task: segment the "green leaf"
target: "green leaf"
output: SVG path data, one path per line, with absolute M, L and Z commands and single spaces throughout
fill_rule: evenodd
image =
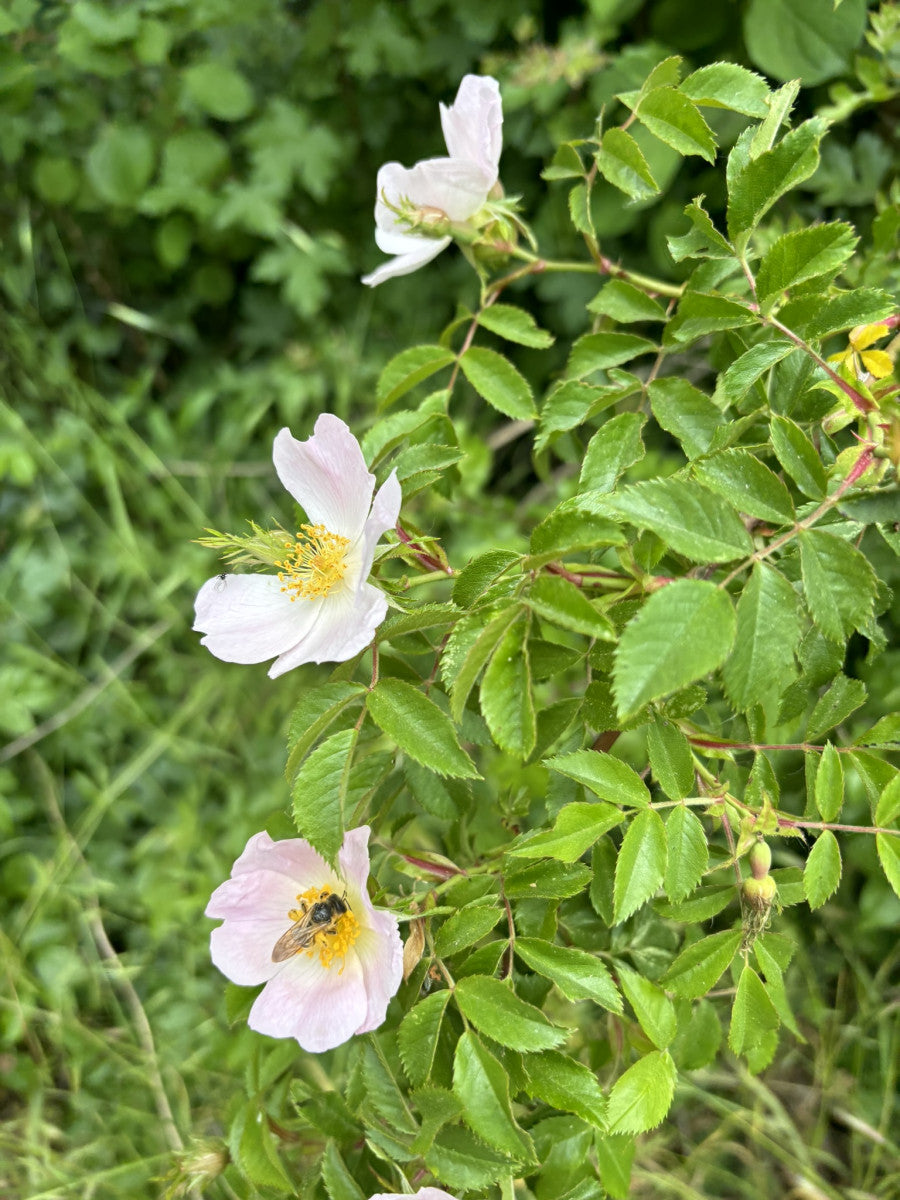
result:
M 693 481 L 680 478 L 666 478 L 626 486 L 606 501 L 604 507 L 613 515 L 617 515 L 640 528 L 650 529 L 676 552 L 696 562 L 710 563 L 731 561 L 752 553 L 753 544 L 737 512 L 718 496 Z
M 658 87 L 646 93 L 640 101 L 635 111 L 637 118 L 659 139 L 683 155 L 697 155 L 711 163 L 715 160 L 716 144 L 712 132 L 697 108 L 687 97 L 673 87 Z
M 461 1012 L 477 1029 L 501 1045 L 523 1052 L 530 1052 L 549 1049 L 559 1045 L 565 1040 L 565 1033 L 551 1024 L 540 1010 L 522 1000 L 507 985 L 492 977 L 475 975 L 459 980 L 453 994 Z
M 818 340 L 835 333 L 850 329 L 854 326 L 875 323 L 885 319 L 895 311 L 896 304 L 890 293 L 875 289 L 858 288 L 852 291 L 830 297 L 816 296 L 803 296 L 792 300 L 783 306 L 779 314 L 779 320 L 808 340 Z
M 624 836 L 616 864 L 614 891 L 614 921 L 619 923 L 627 919 L 652 896 L 663 881 L 666 864 L 666 836 L 665 827 L 658 813 L 650 809 L 644 809 L 635 816 Z
M 764 977 L 764 987 L 780 1019 L 802 1043 L 806 1040 L 801 1033 L 790 1005 L 784 983 L 783 968 L 787 966 L 787 962 L 782 961 L 781 965 L 769 948 L 775 946 L 774 935 L 767 935 L 757 939 L 754 944 L 753 951 Z
M 610 1133 L 639 1133 L 655 1128 L 665 1118 L 673 1098 L 676 1079 L 676 1069 L 668 1052 L 664 1050 L 649 1053 L 635 1063 L 617 1080 L 610 1093 L 607 1114 L 608 1128 Z
M 456 574 L 453 584 L 452 595 L 454 603 L 462 609 L 468 608 L 514 563 L 520 561 L 521 555 L 513 551 L 499 549 L 488 551 L 473 558 Z
M 734 1002 L 729 1033 L 729 1046 L 735 1054 L 747 1054 L 755 1050 L 781 1024 L 778 1015 L 758 975 L 749 965 L 745 965 L 741 973 Z
M 270 1188 L 280 1193 L 290 1193 L 294 1191 L 294 1187 L 282 1164 L 277 1151 L 275 1139 L 265 1112 L 259 1108 L 256 1100 L 252 1099 L 242 1104 L 229 1132 L 228 1142 L 231 1159 L 245 1179 L 257 1187 Z
M 517 419 L 532 419 L 537 415 L 530 386 L 527 381 L 508 359 L 495 351 L 478 347 L 470 347 L 459 360 L 464 375 L 478 394 L 502 414 Z
M 511 1164 L 509 1156 L 490 1149 L 465 1128 L 453 1126 L 443 1129 L 437 1136 L 425 1156 L 425 1163 L 431 1173 L 445 1185 L 457 1191 L 481 1190 L 511 1176 Z
M 453 1090 L 460 1101 L 464 1120 L 475 1133 L 492 1147 L 515 1158 L 534 1161 L 534 1148 L 530 1138 L 520 1129 L 513 1118 L 510 1100 L 508 1075 L 502 1065 L 487 1049 L 478 1037 L 470 1031 L 465 1031 L 458 1041 L 454 1057 Z
M 182 75 L 183 86 L 191 100 L 207 113 L 219 120 L 228 121 L 237 121 L 247 117 L 254 107 L 254 95 L 251 86 L 240 72 L 219 62 L 209 60 L 187 68 Z
M 721 296 L 688 290 L 684 295 L 673 318 L 669 322 L 664 330 L 663 344 L 667 346 L 685 346 L 710 334 L 743 327 L 758 322 L 758 317 L 748 309 L 746 304 Z
M 421 1087 L 428 1081 L 434 1063 L 442 1021 L 451 993 L 444 989 L 418 1001 L 403 1018 L 398 1031 L 398 1048 L 405 1073 L 414 1087 Z
M 524 309 L 505 304 L 494 304 L 478 313 L 478 323 L 485 328 L 508 341 L 534 348 L 543 349 L 552 345 L 555 339 L 550 333 L 538 327 L 532 315 Z
M 628 622 L 621 636 L 614 671 L 614 689 L 619 712 L 623 720 L 637 712 L 644 704 L 681 688 L 720 666 L 731 650 L 735 635 L 735 615 L 728 595 L 709 581 L 684 579 L 668 585 L 652 594 L 638 614 Z
M 643 1031 L 657 1049 L 664 1050 L 672 1041 L 677 1031 L 677 1024 L 674 1006 L 671 1001 L 659 987 L 620 962 L 616 968 L 620 985 Z
M 595 314 L 609 316 L 617 322 L 624 323 L 652 320 L 657 321 L 664 321 L 668 318 L 665 309 L 658 301 L 636 286 L 622 279 L 613 279 L 604 285 L 599 293 L 587 306 L 588 311 Z
M 368 694 L 367 709 L 373 720 L 402 750 L 419 763 L 435 771 L 438 775 L 462 778 L 480 778 L 473 762 L 459 744 L 452 722 L 434 703 L 409 683 L 393 678 L 382 678 Z
M 895 712 L 886 715 L 878 720 L 869 730 L 854 739 L 854 745 L 893 747 L 900 743 L 900 712 Z
M 574 343 L 566 368 L 566 374 L 569 379 L 581 379 L 596 372 L 618 366 L 644 354 L 657 352 L 655 343 L 635 334 L 619 332 L 605 332 L 583 335 Z
M 526 602 L 537 614 L 558 627 L 605 641 L 615 641 L 615 629 L 608 617 L 595 608 L 578 587 L 567 579 L 553 575 L 542 575 L 535 581 L 526 597 Z
M 288 743 L 290 752 L 285 770 L 285 777 L 291 782 L 301 762 L 310 748 L 348 706 L 362 699 L 366 690 L 363 685 L 337 681 L 310 690 L 303 695 L 291 715 Z
M 686 805 L 673 808 L 666 823 L 667 859 L 664 886 L 667 895 L 674 904 L 680 902 L 693 892 L 706 871 L 709 857 L 707 841 L 702 822 Z
M 696 104 L 705 107 L 723 108 L 760 118 L 766 117 L 768 110 L 769 89 L 764 79 L 743 67 L 731 62 L 716 62 L 693 71 L 680 85 L 679 90 Z
M 579 949 L 562 947 L 540 939 L 518 937 L 515 943 L 515 951 L 521 960 L 534 971 L 552 981 L 570 1001 L 590 1000 L 614 1013 L 622 1013 L 622 1001 L 607 969 L 601 961 L 593 955 Z
M 669 920 L 687 923 L 695 923 L 710 920 L 730 904 L 736 897 L 736 891 L 733 884 L 702 886 L 689 899 L 677 904 L 658 899 L 654 902 L 654 908 L 659 915 Z
M 827 129 L 827 124 L 823 118 L 816 117 L 806 121 L 787 133 L 779 143 L 752 159 L 729 180 L 728 229 L 732 239 L 741 238 L 743 244 L 765 214 L 781 196 L 811 176 L 819 164 L 819 144 Z
M 736 637 L 732 652 L 723 669 L 723 679 L 729 699 L 738 710 L 746 712 L 769 696 L 774 688 L 783 690 L 786 682 L 785 670 L 790 668 L 802 631 L 799 605 L 793 588 L 779 572 L 765 564 L 757 563 L 739 599 L 736 611 Z
M 324 741 L 305 759 L 296 775 L 292 789 L 293 818 L 298 831 L 328 862 L 334 862 L 344 838 L 343 810 L 349 784 L 351 766 L 358 733 L 357 729 L 346 729 L 334 733 Z
M 891 834 L 879 833 L 876 837 L 876 846 L 878 857 L 887 880 L 896 895 L 900 898 L 900 838 Z
M 769 299 L 803 282 L 820 277 L 833 278 L 852 256 L 859 239 L 850 225 L 844 222 L 830 222 L 782 235 L 770 247 L 762 259 L 756 275 L 757 294 L 762 305 Z
M 670 376 L 652 381 L 647 390 L 653 413 L 659 425 L 673 435 L 681 444 L 687 456 L 693 459 L 709 450 L 716 430 L 723 424 L 722 414 L 711 399 L 687 381 L 677 376 Z
M 112 124 L 104 127 L 85 158 L 85 169 L 89 180 L 102 199 L 111 205 L 127 207 L 136 205 L 148 183 L 153 172 L 155 156 L 153 141 L 147 131 L 140 125 Z
M 321 1176 L 330 1200 L 365 1200 L 364 1193 L 349 1172 L 333 1141 L 329 1140 L 326 1145 L 321 1164 Z
M 735 256 L 734 249 L 717 229 L 702 205 L 702 194 L 684 209 L 684 213 L 690 220 L 692 227 L 687 234 L 675 237 L 669 235 L 666 240 L 672 257 L 677 263 L 689 257 L 717 259 L 729 259 Z
M 528 645 L 530 626 L 530 616 L 525 614 L 507 628 L 496 647 L 483 676 L 480 691 L 480 706 L 494 741 L 501 749 L 522 759 L 528 758 L 534 748 L 536 740 L 536 721 Z
M 597 506 L 595 493 L 590 492 L 565 499 L 534 528 L 531 537 L 531 555 L 522 562 L 523 570 L 534 570 L 574 552 L 615 545 L 624 545 L 625 539 L 620 527 L 610 519 L 602 517 L 594 511 Z
M 745 398 L 754 384 L 774 365 L 786 357 L 795 350 L 793 344 L 785 339 L 775 339 L 757 343 L 737 358 L 719 377 L 716 385 L 715 402 L 724 408 L 730 405 L 740 404 Z
M 879 797 L 874 816 L 875 825 L 885 827 L 891 825 L 900 817 L 900 774 L 897 774 L 884 788 Z
M 807 88 L 844 74 L 849 68 L 852 53 L 860 44 L 866 24 L 866 0 L 841 0 L 840 4 L 823 4 L 816 0 L 752 0 L 744 15 L 744 35 L 748 52 L 753 63 L 767 74 L 781 80 L 799 79 Z
M 832 823 L 837 819 L 843 806 L 844 790 L 844 781 L 841 755 L 829 741 L 822 752 L 815 778 L 815 798 L 818 811 L 825 822 Z
M 678 727 L 657 716 L 648 729 L 648 751 L 653 777 L 670 799 L 681 799 L 693 794 L 695 789 L 694 769 L 690 747 L 686 737 Z
M 749 451 L 736 448 L 722 451 L 692 465 L 692 474 L 705 486 L 725 497 L 737 510 L 762 520 L 784 524 L 794 521 L 794 508 L 789 491 L 781 479 Z
M 772 445 L 779 462 L 804 494 L 816 500 L 821 499 L 825 492 L 827 481 L 826 473 L 815 447 L 799 426 L 784 416 L 772 415 L 770 422 L 770 432 Z
M 453 914 L 442 924 L 435 938 L 435 949 L 442 958 L 446 958 L 479 941 L 494 928 L 504 912 L 491 898 L 487 901 L 477 901 L 459 910 Z
M 579 484 L 579 491 L 611 492 L 620 475 L 629 467 L 644 458 L 644 448 L 640 433 L 646 419 L 642 413 L 621 413 L 608 420 L 590 440 L 583 460 Z
M 513 857 L 530 858 L 550 857 L 563 862 L 574 862 L 604 834 L 624 820 L 624 814 L 617 808 L 610 804 L 591 802 L 581 803 L 575 802 L 563 806 L 557 815 L 552 830 L 541 832 L 507 852 Z
M 568 204 L 570 218 L 575 229 L 590 238 L 595 238 L 596 235 L 592 219 L 590 190 L 585 182 L 579 182 L 569 191 Z
M 395 1132 L 414 1134 L 418 1131 L 418 1125 L 379 1043 L 374 1039 L 368 1039 L 362 1051 L 362 1082 L 365 1088 L 366 1106 L 385 1119 Z
M 824 830 L 817 839 L 810 852 L 805 865 L 803 877 L 805 894 L 811 909 L 819 908 L 836 890 L 840 882 L 842 866 L 839 845 L 835 835 L 829 830 Z
M 490 620 L 468 649 L 451 684 L 451 712 L 455 721 L 459 722 L 465 709 L 467 699 L 480 673 L 509 629 L 517 619 L 521 610 L 518 605 L 512 605 L 503 610 Z M 452 635 L 443 658 L 445 660 L 454 640 Z
M 600 798 L 625 807 L 647 807 L 650 802 L 650 794 L 645 783 L 629 765 L 607 753 L 591 750 L 581 750 L 573 753 L 552 757 L 544 760 L 544 766 L 569 777 L 582 784 Z
M 510 872 L 505 878 L 505 889 L 508 899 L 559 899 L 574 896 L 583 890 L 591 875 L 590 871 L 581 863 L 565 864 L 553 860 L 534 864 L 520 871 Z
M 564 1112 L 570 1112 L 601 1130 L 605 1128 L 606 1099 L 595 1075 L 590 1069 L 563 1053 L 548 1049 L 538 1056 L 529 1057 L 525 1062 L 526 1078 L 526 1090 L 528 1095 Z
M 672 963 L 660 980 L 660 984 L 684 999 L 698 999 L 706 995 L 716 983 L 732 961 L 741 943 L 742 932 L 738 929 L 725 931 L 707 936 L 685 948 Z
M 871 617 L 877 585 L 875 574 L 867 559 L 853 546 L 832 534 L 817 530 L 802 530 L 799 535 L 802 574 L 806 601 L 814 621 L 824 634 L 834 642 L 843 642 L 853 630 L 864 626 Z
M 455 354 L 440 345 L 420 345 L 400 352 L 389 361 L 381 372 L 376 389 L 376 399 L 379 410 L 388 407 L 418 384 L 455 361 Z
M 640 148 L 632 135 L 620 128 L 614 127 L 604 132 L 601 145 L 595 155 L 595 162 L 600 173 L 611 185 L 626 193 L 632 200 L 644 200 L 658 194 L 660 189 Z

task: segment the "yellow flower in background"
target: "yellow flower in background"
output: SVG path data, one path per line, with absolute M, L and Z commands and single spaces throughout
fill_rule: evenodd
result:
M 844 365 L 858 378 L 867 373 L 876 379 L 882 379 L 892 374 L 894 365 L 890 355 L 883 350 L 872 350 L 868 348 L 887 335 L 889 331 L 888 325 L 883 323 L 874 323 L 855 327 L 850 331 L 848 348 L 840 353 L 829 357 L 829 361 Z

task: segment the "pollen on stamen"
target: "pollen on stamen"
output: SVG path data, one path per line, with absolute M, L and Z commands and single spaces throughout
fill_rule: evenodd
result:
M 291 601 L 301 598 L 325 597 L 343 578 L 347 569 L 346 553 L 350 543 L 349 539 L 331 532 L 323 525 L 302 525 L 294 541 L 285 543 L 285 548 L 288 552 L 283 560 L 274 564 L 280 569 L 278 575 L 283 591 L 291 593 Z

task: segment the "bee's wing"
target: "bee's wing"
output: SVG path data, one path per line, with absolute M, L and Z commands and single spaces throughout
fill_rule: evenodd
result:
M 311 911 L 299 921 L 293 924 L 276 942 L 271 953 L 272 962 L 282 962 L 301 950 L 311 945 L 319 927 L 311 923 Z

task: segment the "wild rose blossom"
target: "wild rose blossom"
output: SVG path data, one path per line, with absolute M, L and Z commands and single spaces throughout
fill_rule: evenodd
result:
M 497 180 L 502 143 L 502 109 L 498 83 L 494 78 L 466 75 L 461 83 L 453 106 L 440 105 L 442 127 L 449 157 L 424 160 L 409 169 L 394 161 L 384 165 L 379 169 L 376 188 L 375 237 L 379 249 L 395 257 L 362 279 L 363 283 L 373 287 L 390 278 L 411 273 L 437 256 L 453 240 L 448 226 L 466 222 L 482 208 Z M 432 227 L 435 233 L 411 232 L 411 228 Z
M 431 1187 L 423 1187 L 413 1194 L 380 1193 L 371 1197 L 370 1200 L 455 1200 L 449 1194 L 439 1188 Z
M 286 427 L 274 439 L 273 460 L 280 481 L 310 518 L 288 546 L 278 574 L 228 574 L 208 580 L 196 596 L 194 629 L 205 634 L 201 641 L 215 656 L 228 662 L 257 663 L 277 656 L 268 673 L 273 678 L 303 663 L 339 662 L 351 658 L 369 643 L 388 610 L 385 596 L 367 581 L 378 540 L 397 521 L 401 500 L 400 486 L 393 472 L 372 500 L 376 478 L 368 471 L 358 442 L 344 422 L 330 414 L 319 415 L 312 436 L 305 441 L 296 440 Z
M 294 1037 L 303 1049 L 315 1053 L 332 1049 L 356 1034 L 376 1029 L 384 1021 L 388 1003 L 401 984 L 402 948 L 396 917 L 371 905 L 366 888 L 369 873 L 368 826 L 348 831 L 337 857 L 338 873 L 334 872 L 305 839 L 272 840 L 264 831 L 253 836 L 233 866 L 231 877 L 214 891 L 205 914 L 225 922 L 212 931 L 210 942 L 212 961 L 229 980 L 241 985 L 267 984 L 250 1009 L 248 1024 L 255 1031 L 276 1038 Z M 316 921 L 315 906 L 333 904 L 331 920 Z

